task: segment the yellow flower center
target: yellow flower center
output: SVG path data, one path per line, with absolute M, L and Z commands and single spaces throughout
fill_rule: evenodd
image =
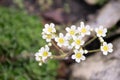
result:
M 107 45 L 105 45 L 104 47 L 103 45 L 103 50 L 105 51 L 109 51 L 107 50 L 109 49 Z
M 48 56 L 48 52 L 46 51 L 44 51 L 43 54 L 44 57 Z
M 78 39 L 74 42 L 78 45 L 82 44 L 81 43 L 81 40 Z
M 82 33 L 86 33 L 87 32 L 86 28 L 82 28 L 81 31 Z
M 47 34 L 47 38 L 50 39 L 52 38 L 52 35 L 51 34 Z
M 75 31 L 74 30 L 70 30 L 69 34 L 70 32 L 70 35 L 74 35 L 75 33 Z
M 58 40 L 60 44 L 63 44 L 64 43 L 64 39 L 63 38 L 59 38 Z
M 52 28 L 50 26 L 48 29 L 48 32 L 52 32 Z
M 80 53 L 76 53 L 75 56 L 77 58 L 81 58 L 82 56 L 82 54 Z
M 103 34 L 103 31 L 102 30 L 98 30 L 98 34 L 101 34 L 99 35 Z

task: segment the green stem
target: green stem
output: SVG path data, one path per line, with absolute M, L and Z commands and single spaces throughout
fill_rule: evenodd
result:
M 84 48 L 86 46 L 96 39 L 97 37 L 96 36 L 94 37 L 86 43 L 84 44 Z
M 94 50 L 89 50 L 88 53 L 99 52 L 100 50 L 101 49 L 98 49 Z
M 54 59 L 63 59 L 68 56 L 66 55 L 68 54 L 62 54 L 64 55 L 55 56 L 55 55 L 51 57 Z
M 52 43 L 56 48 L 57 49 L 63 54 L 66 54 L 63 52 L 64 51 L 60 49 L 54 42 L 53 40 Z

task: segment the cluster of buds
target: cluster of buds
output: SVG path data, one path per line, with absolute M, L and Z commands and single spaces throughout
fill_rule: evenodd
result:
M 69 56 L 69 54 L 65 53 L 62 49 L 63 46 L 73 51 L 74 54 L 72 54 L 71 58 L 75 60 L 75 61 L 79 63 L 80 62 L 82 61 L 80 60 L 84 60 L 87 58 L 83 55 L 88 53 L 102 51 L 103 55 L 107 55 L 107 54 L 112 52 L 113 50 L 113 45 L 110 43 L 105 42 L 103 38 L 104 37 L 106 36 L 107 30 L 107 29 L 102 26 L 98 26 L 100 27 L 93 29 L 89 27 L 91 26 L 87 25 L 84 25 L 84 22 L 82 22 L 81 21 L 80 26 L 76 27 L 78 26 L 73 25 L 70 27 L 66 27 L 66 34 L 64 35 L 63 33 L 59 33 L 57 36 L 55 26 L 53 23 L 47 24 L 45 24 L 45 28 L 43 30 L 42 35 L 43 39 L 45 39 L 48 44 L 41 48 L 40 49 L 35 55 L 35 60 L 39 62 L 39 65 L 43 65 L 41 64 L 44 63 L 49 59 L 54 58 L 52 59 L 57 58 L 65 58 Z M 101 45 L 100 49 L 92 50 L 86 50 L 85 47 L 87 45 L 92 42 L 92 41 L 96 39 L 97 37 L 100 41 Z M 48 47 L 52 46 L 52 45 L 56 47 L 59 51 L 62 54 L 58 55 L 54 55 L 50 52 L 50 48 Z M 89 40 L 85 42 L 85 40 L 84 40 L 86 36 L 92 35 L 93 33 L 94 35 L 93 39 Z

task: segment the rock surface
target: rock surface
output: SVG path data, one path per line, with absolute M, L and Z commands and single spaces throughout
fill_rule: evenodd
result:
M 120 38 L 119 38 L 113 42 L 114 50 L 114 52 L 106 56 L 104 56 L 101 52 L 97 53 L 94 55 L 88 58 L 86 58 L 88 59 L 84 61 L 79 64 L 76 64 L 76 63 L 71 66 L 72 72 L 71 76 L 71 80 L 120 80 Z
M 107 28 L 109 28 L 115 25 L 120 19 L 120 0 L 115 0 L 117 1 L 111 1 L 104 6 L 100 11 L 99 9 L 98 15 L 93 19 L 95 20 L 89 20 L 88 23 L 90 25 L 93 27 L 98 27 L 96 26 L 102 25 Z

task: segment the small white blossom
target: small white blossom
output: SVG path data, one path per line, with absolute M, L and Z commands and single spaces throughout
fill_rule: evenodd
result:
M 45 24 L 45 28 L 43 30 L 44 33 L 48 34 L 55 33 L 56 32 L 55 25 L 52 23 L 51 22 L 49 26 L 49 24 Z
M 73 40 L 72 46 L 75 46 L 76 49 L 79 49 L 82 44 L 83 46 L 84 42 L 85 41 L 83 41 L 81 36 L 74 36 L 73 38 L 74 42 Z
M 55 34 L 51 33 L 52 34 L 47 34 L 43 32 L 42 34 L 42 38 L 46 40 L 46 42 L 51 42 L 51 40 L 55 38 Z
M 102 47 L 101 45 L 101 50 L 105 56 L 106 54 L 107 56 L 108 52 L 111 52 L 109 53 L 113 52 L 113 45 L 110 43 L 106 44 L 108 43 L 104 42 L 103 43 Z
M 79 33 L 84 37 L 86 35 L 90 35 L 90 26 L 88 25 L 85 26 L 83 22 L 82 21 L 79 28 L 78 26 L 78 33 Z
M 67 33 L 66 35 L 69 36 L 73 36 L 71 37 L 75 36 L 76 32 L 76 26 L 74 25 L 72 25 L 71 28 L 67 27 L 66 29 Z
M 74 38 L 66 35 L 65 38 L 67 40 L 68 44 L 66 47 L 69 49 L 72 49 L 73 48 L 72 44 L 74 40 L 72 39 Z
M 49 52 L 49 48 L 46 44 L 46 46 L 41 48 L 35 55 L 35 57 L 36 61 L 43 62 L 49 57 L 51 56 L 51 52 Z
M 105 28 L 102 27 L 104 26 L 100 26 L 100 27 L 95 29 L 95 33 L 96 32 L 98 37 L 105 37 L 107 32 L 107 29 Z
M 58 43 L 56 44 L 60 47 L 69 45 L 68 44 L 68 43 L 66 39 L 62 33 L 61 34 L 60 32 L 59 37 L 55 38 L 55 41 Z
M 80 50 L 74 50 L 75 55 L 74 53 L 71 57 L 72 59 L 76 59 L 74 60 L 79 63 L 81 60 L 85 60 L 86 59 L 84 55 L 83 56 L 84 51 L 82 49 Z

